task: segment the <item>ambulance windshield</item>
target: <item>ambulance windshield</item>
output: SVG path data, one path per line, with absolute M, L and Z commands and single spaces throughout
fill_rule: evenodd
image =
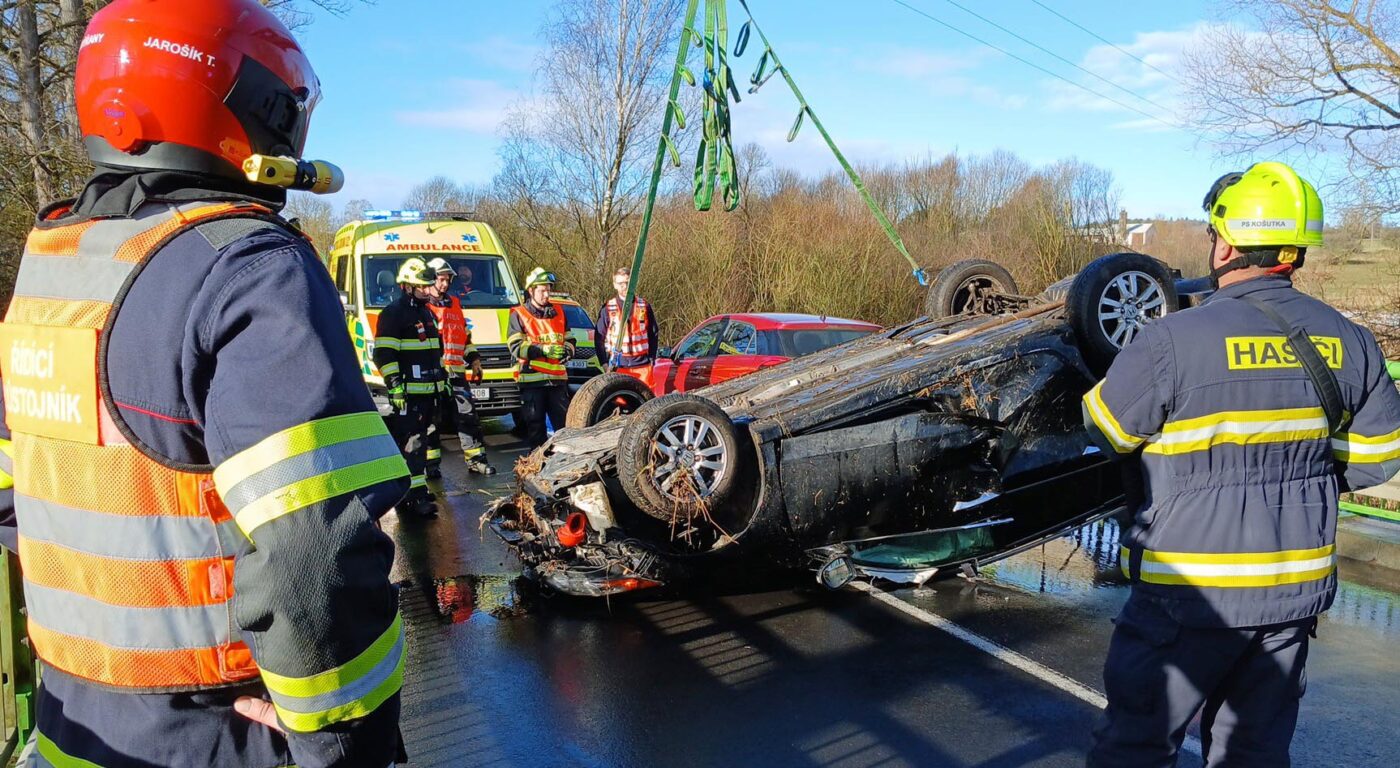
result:
M 513 306 L 520 303 L 520 298 L 508 273 L 505 261 L 498 256 L 476 255 L 468 256 L 454 255 L 446 257 L 458 273 L 451 290 L 465 308 L 500 308 Z M 396 253 L 392 255 L 370 255 L 365 263 L 366 307 L 382 308 L 398 297 L 400 292 L 395 280 L 400 266 L 406 259 L 416 257 L 429 261 L 438 254 Z

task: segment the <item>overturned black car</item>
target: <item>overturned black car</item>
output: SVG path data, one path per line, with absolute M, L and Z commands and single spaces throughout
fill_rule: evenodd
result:
M 1091 444 L 1081 423 L 1080 399 L 1143 323 L 1200 299 L 1208 289 L 1140 253 L 1108 255 L 1035 297 L 1019 296 L 1009 273 L 991 262 L 960 262 L 944 270 L 929 293 L 928 317 L 694 393 L 662 396 L 585 429 L 564 429 L 518 465 L 519 492 L 493 506 L 486 520 L 527 565 L 527 575 L 564 594 L 600 596 L 697 579 L 754 566 L 815 567 L 822 582 L 836 587 L 859 575 L 920 583 L 942 569 L 975 568 L 1113 512 L 1123 501 L 1119 468 Z

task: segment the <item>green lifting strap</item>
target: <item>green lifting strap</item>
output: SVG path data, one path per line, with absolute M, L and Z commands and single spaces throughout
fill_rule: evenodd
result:
M 800 109 L 787 138 L 789 142 L 795 140 L 805 118 L 810 119 L 854 185 L 870 211 L 881 225 L 890 241 L 911 266 L 915 278 L 922 285 L 928 285 L 927 275 L 909 253 L 902 239 L 886 215 L 868 191 L 859 175 L 846 159 L 808 103 L 786 68 L 782 63 L 755 19 L 745 0 L 739 0 L 749 18 L 739 36 L 747 42 L 747 28 L 751 25 L 753 31 L 757 33 L 764 49 L 751 81 L 750 93 L 754 93 L 776 73 L 780 73 L 798 102 Z M 772 70 L 765 70 L 771 64 Z
M 632 313 L 637 287 L 640 281 L 646 246 L 653 215 L 657 193 L 665 161 L 669 153 L 674 164 L 679 167 L 679 155 L 670 136 L 673 122 L 684 127 L 684 116 L 678 104 L 679 91 L 682 80 L 694 86 L 695 78 L 685 65 L 694 31 L 698 0 L 688 0 L 662 125 L 633 259 L 628 291 L 620 320 L 622 329 L 627 327 Z M 611 371 L 616 368 L 620 360 L 620 353 L 615 351 L 610 357 L 607 368 Z
M 695 209 L 705 211 L 712 207 L 715 188 L 720 188 L 726 210 L 733 211 L 740 202 L 736 157 L 732 145 L 730 98 L 737 104 L 741 99 L 729 66 L 727 0 L 705 0 L 703 33 L 695 28 L 699 0 L 688 0 L 654 163 L 631 269 L 631 280 L 619 323 L 625 328 L 630 321 L 640 279 L 658 189 L 665 162 L 680 167 L 679 151 L 671 135 L 673 125 L 684 131 L 686 121 L 678 101 L 681 83 L 695 87 L 697 80 L 685 64 L 692 44 L 703 50 L 701 135 L 698 142 L 693 184 Z M 891 242 L 910 265 L 920 286 L 929 284 L 926 273 L 910 255 L 902 239 L 816 115 L 758 25 L 745 0 L 739 0 L 748 18 L 737 35 L 733 56 L 741 56 L 747 48 L 754 31 L 764 46 L 750 84 L 749 93 L 755 93 L 774 75 L 780 73 L 801 107 L 787 138 L 789 142 L 795 140 L 806 118 L 811 120 Z M 621 359 L 616 351 L 609 357 L 608 370 L 616 369 Z

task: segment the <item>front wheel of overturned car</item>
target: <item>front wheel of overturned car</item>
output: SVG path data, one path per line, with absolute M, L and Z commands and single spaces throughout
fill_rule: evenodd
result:
M 982 259 L 969 259 L 956 262 L 940 271 L 928 291 L 925 301 L 925 315 L 937 319 L 963 314 L 979 314 L 987 311 L 990 298 L 997 294 L 1017 294 L 1019 290 L 1010 272 L 997 263 Z
M 734 496 L 739 476 L 739 443 L 736 429 L 725 412 L 713 402 L 700 396 L 685 394 L 669 394 L 644 403 L 624 426 L 618 442 L 618 475 L 628 499 L 649 516 L 667 522 L 707 515 L 709 510 L 724 504 Z
M 1179 305 L 1173 275 L 1164 263 L 1145 254 L 1126 252 L 1103 256 L 1087 265 L 1072 281 L 1066 299 L 1066 314 L 1076 334 L 1086 361 L 1094 372 L 1101 375 L 1106 371 L 1119 350 L 1136 338 L 1146 324 L 1178 309 Z
M 646 384 L 635 378 L 618 372 L 607 372 L 594 377 L 586 382 L 572 397 L 566 416 L 565 426 L 573 428 L 589 427 L 617 414 L 627 414 L 635 412 L 645 403 L 653 399 L 655 395 Z

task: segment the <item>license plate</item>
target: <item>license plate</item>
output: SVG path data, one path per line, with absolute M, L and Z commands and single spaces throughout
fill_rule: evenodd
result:
M 474 400 L 486 400 L 490 399 L 491 391 L 489 388 L 481 387 L 473 387 L 469 389 Z
M 590 363 L 586 360 L 569 360 L 566 364 L 567 368 L 572 369 L 587 369 Z

